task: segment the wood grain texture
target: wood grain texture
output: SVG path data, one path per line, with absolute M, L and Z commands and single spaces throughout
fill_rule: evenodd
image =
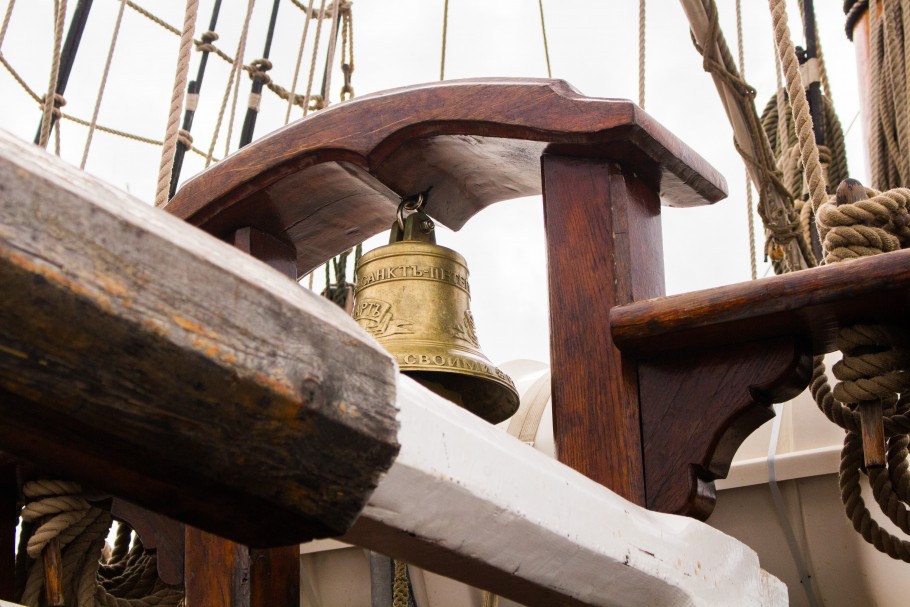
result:
M 0 600 L 12 601 L 15 597 L 15 560 L 17 527 L 19 520 L 19 510 L 18 503 L 19 489 L 16 460 L 7 454 L 0 452 Z
M 251 549 L 250 555 L 251 607 L 300 607 L 300 548 L 298 544 L 289 546 L 267 549 Z
M 251 549 L 249 555 L 250 607 L 300 607 L 300 560 L 299 543 L 288 546 L 266 549 Z M 295 249 L 271 235 L 250 226 L 236 231 L 231 240 L 235 247 L 264 262 L 292 279 L 296 277 Z M 227 576 L 229 571 L 220 573 Z
M 64 582 L 64 576 L 62 560 L 61 546 L 59 537 L 54 537 L 48 541 L 41 554 L 44 573 L 46 606 L 51 607 L 65 607 Z
M 245 546 L 195 528 L 187 525 L 186 534 L 185 607 L 251 607 L 250 570 L 250 550 Z
M 553 415 L 557 456 L 563 462 L 636 503 L 645 504 L 636 368 L 633 362 L 623 361 L 610 336 L 609 311 L 612 306 L 664 293 L 659 199 L 647 185 L 611 162 L 547 155 L 543 159 L 544 201 L 548 254 Z
M 158 574 L 162 581 L 173 586 L 182 586 L 184 582 L 185 556 L 185 525 L 167 517 L 138 506 L 120 498 L 113 498 L 110 508 L 111 513 L 116 519 L 124 521 L 137 533 L 145 550 L 156 554 L 156 558 Z
M 643 445 L 648 509 L 706 519 L 714 508 L 714 480 L 727 476 L 733 456 L 745 438 L 774 415 L 770 404 L 791 399 L 801 392 L 808 383 L 811 372 L 811 356 L 807 347 L 794 338 L 776 338 L 721 347 L 674 352 L 646 360 L 639 365 Z
M 834 340 L 840 327 L 861 322 L 905 322 L 905 311 L 910 303 L 910 250 L 902 250 L 753 281 L 618 306 L 610 312 L 613 338 L 623 353 L 639 357 L 697 346 L 721 345 L 758 339 L 791 335 L 799 336 L 810 343 L 816 355 L 835 350 Z
M 292 279 L 296 279 L 296 254 L 293 245 L 280 240 L 274 236 L 256 228 L 247 226 L 237 230 L 232 235 L 228 242 L 238 249 L 265 263 L 282 274 Z
M 249 256 L 66 165 L 34 147 L 0 133 L 0 279 L 5 289 L 0 305 L 0 444 L 8 451 L 143 506 L 248 544 L 281 546 L 308 538 L 341 533 L 351 524 L 398 450 L 395 398 L 396 369 L 390 357 L 344 313 Z
M 295 244 L 299 274 L 389 226 L 393 220 L 399 196 L 433 190 L 428 212 L 444 225 L 456 230 L 481 209 L 498 201 L 540 192 L 539 161 L 542 152 L 619 160 L 663 195 L 665 205 L 688 206 L 718 201 L 726 195 L 726 183 L 716 170 L 630 101 L 585 97 L 563 81 L 527 79 L 479 79 L 420 85 L 376 93 L 325 109 L 258 140 L 185 183 L 165 209 L 219 236 L 249 224 Z

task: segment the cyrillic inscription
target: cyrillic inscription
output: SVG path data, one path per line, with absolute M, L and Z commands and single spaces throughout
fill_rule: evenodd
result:
M 358 276 L 358 288 L 362 288 L 375 283 L 390 280 L 409 278 L 435 280 L 450 283 L 470 292 L 467 275 L 447 269 L 434 266 L 403 265 L 379 268 L 369 273 L 364 273 Z

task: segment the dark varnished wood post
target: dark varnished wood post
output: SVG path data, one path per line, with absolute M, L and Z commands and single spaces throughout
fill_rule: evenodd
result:
M 197 529 L 188 525 L 185 532 L 186 557 L 185 562 L 185 607 L 251 607 L 250 598 L 250 562 L 249 551 L 247 547 Z
M 19 517 L 18 498 L 17 463 L 12 457 L 0 451 L 0 600 L 11 601 L 15 600 L 15 569 L 16 531 Z
M 544 155 L 542 161 L 545 223 L 547 233 L 554 427 L 557 455 L 561 461 L 639 505 L 646 505 L 642 453 L 637 368 L 634 363 L 624 362 L 610 335 L 609 314 L 611 307 L 664 294 L 663 262 L 658 194 L 612 161 Z

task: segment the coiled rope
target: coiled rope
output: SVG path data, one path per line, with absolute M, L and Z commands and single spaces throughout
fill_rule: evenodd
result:
M 61 546 L 64 594 L 68 604 L 77 607 L 177 607 L 183 604 L 183 590 L 166 585 L 157 576 L 157 557 L 144 549 L 139 541 L 132 542 L 132 530 L 124 523 L 119 524 L 113 551 L 106 551 L 105 544 L 112 522 L 111 513 L 92 506 L 84 499 L 80 486 L 75 483 L 56 480 L 38 480 L 25 483 L 22 490 L 27 502 L 21 512 L 23 526 L 17 558 L 17 578 L 21 583 L 16 596 L 17 602 L 32 607 L 41 606 L 45 572 L 41 556 L 50 541 L 56 539 Z
M 904 397 L 910 389 L 910 349 L 906 345 L 910 336 L 904 327 L 880 325 L 855 325 L 840 329 L 836 342 L 844 357 L 831 369 L 839 382 L 832 390 L 829 384 L 823 357 L 815 357 L 810 391 L 821 411 L 846 431 L 839 476 L 842 502 L 853 526 L 867 542 L 894 558 L 910 562 L 910 542 L 896 537 L 884 529 L 874 520 L 861 495 L 860 482 L 861 472 L 868 473 L 874 497 L 884 513 L 903 531 L 910 531 L 907 506 L 910 489 L 907 460 L 907 447 L 910 442 L 910 399 Z M 810 203 L 815 212 L 827 264 L 893 251 L 910 245 L 910 189 L 897 188 L 881 193 L 874 190 L 863 190 L 855 180 L 841 181 L 835 200 L 825 194 L 825 179 L 814 138 L 806 97 L 796 66 L 796 57 L 787 22 L 785 0 L 769 0 L 773 19 L 776 47 L 785 72 L 787 93 Z M 863 445 L 863 436 L 874 436 L 874 428 L 863 428 L 877 415 L 881 415 L 880 425 L 888 441 L 886 461 L 876 462 L 875 454 L 880 445 Z M 873 40 L 877 28 L 873 18 Z

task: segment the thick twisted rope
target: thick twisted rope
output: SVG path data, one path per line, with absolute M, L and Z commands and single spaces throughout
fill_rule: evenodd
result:
M 193 36 L 198 8 L 199 0 L 187 0 L 183 28 L 181 36 L 176 70 L 167 124 L 159 169 L 158 179 L 155 200 L 155 207 L 162 207 L 167 203 L 174 160 L 177 146 L 180 117 L 183 109 L 184 92 L 186 85 L 190 59 L 193 46 Z
M 168 586 L 157 576 L 157 557 L 146 551 L 138 541 L 132 544 L 132 531 L 123 523 L 118 528 L 114 550 L 105 558 L 105 541 L 112 522 L 110 513 L 91 506 L 83 499 L 79 484 L 55 480 L 40 480 L 26 483 L 22 488 L 27 502 L 22 511 L 23 525 L 21 541 L 27 548 L 28 559 L 23 559 L 22 550 L 17 558 L 17 576 L 25 579 L 17 601 L 30 607 L 37 607 L 41 604 L 44 581 L 43 561 L 39 560 L 43 549 L 53 537 L 58 537 L 61 545 L 64 594 L 78 607 L 176 607 L 182 604 L 183 589 Z
M 812 209 L 817 212 L 819 208 L 828 198 L 825 188 L 825 178 L 819 158 L 819 153 L 815 141 L 811 116 L 805 90 L 800 77 L 798 62 L 788 24 L 785 0 L 769 0 L 774 30 L 775 43 L 784 72 L 789 103 L 794 120 L 799 145 L 800 157 L 804 170 Z
M 759 193 L 758 213 L 768 233 L 768 243 L 766 249 L 771 253 L 775 268 L 779 272 L 786 268 L 812 267 L 816 263 L 809 243 L 802 235 L 799 229 L 799 219 L 793 207 L 793 197 L 784 185 L 754 107 L 754 89 L 741 76 L 720 28 L 715 0 L 701 0 L 709 26 L 702 38 L 703 46 L 695 42 L 695 47 L 702 56 L 704 69 L 716 77 L 725 93 L 736 107 L 743 118 L 749 136 L 734 140 L 735 147 L 752 175 Z

